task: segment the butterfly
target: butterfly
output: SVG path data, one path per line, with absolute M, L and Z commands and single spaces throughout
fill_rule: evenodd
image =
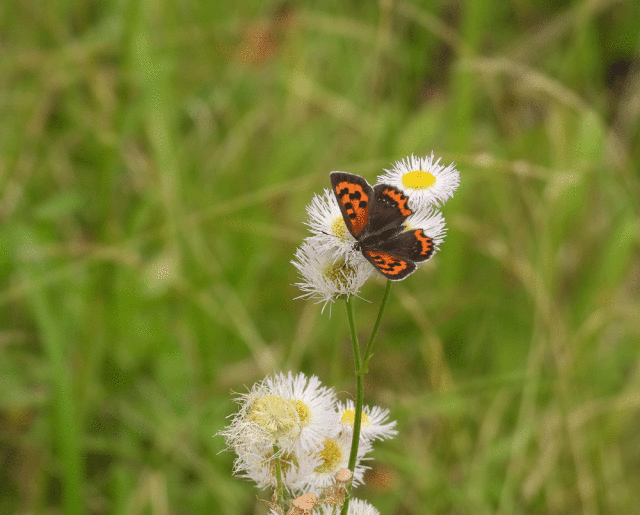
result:
M 376 269 L 381 274 L 391 280 L 402 280 L 416 270 L 416 262 L 426 261 L 434 252 L 434 240 L 426 236 L 422 229 L 405 230 L 404 222 L 413 212 L 408 205 L 408 198 L 401 190 L 393 186 L 382 184 L 372 186 L 361 176 L 344 172 L 332 172 L 330 176 L 332 188 L 339 205 L 346 227 L 356 240 L 354 249 L 361 251 L 364 256 Z

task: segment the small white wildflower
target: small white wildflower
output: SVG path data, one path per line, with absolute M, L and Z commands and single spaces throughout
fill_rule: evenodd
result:
M 320 450 L 317 454 L 321 461 L 319 465 L 315 468 L 307 483 L 305 490 L 313 491 L 334 484 L 336 480 L 335 477 L 338 471 L 348 466 L 349 457 L 351 448 L 351 436 L 342 434 L 336 437 L 325 439 Z M 360 463 L 366 459 L 365 456 L 373 449 L 368 441 L 364 440 L 359 442 L 358 450 L 355 469 L 353 476 L 353 486 L 363 483 L 364 471 L 368 468 Z
M 353 498 L 349 502 L 348 515 L 380 515 L 379 511 L 365 501 Z M 318 515 L 334 515 L 334 506 L 326 505 L 328 506 L 323 506 L 321 510 Z
M 265 381 L 260 381 L 253 386 L 250 392 L 239 395 L 236 401 L 240 406 L 239 411 L 233 415 L 231 424 L 224 430 L 217 433 L 225 437 L 229 448 L 241 447 L 246 448 L 253 447 L 270 448 L 277 446 L 284 451 L 292 449 L 299 437 L 302 430 L 294 402 L 283 397 L 269 388 Z
M 266 380 L 266 384 L 270 390 L 276 392 L 284 398 L 293 402 L 298 415 L 301 430 L 296 447 L 300 452 L 316 452 L 325 438 L 335 436 L 339 430 L 338 417 L 334 410 L 336 395 L 332 388 L 321 386 L 320 380 L 315 376 L 308 378 L 301 372 L 294 377 L 290 371 L 286 376 L 282 373 Z
M 410 206 L 417 210 L 422 209 L 434 204 L 438 205 L 442 204 L 451 197 L 459 185 L 459 174 L 453 163 L 446 167 L 439 164 L 440 158 L 434 162 L 434 155 L 432 151 L 431 157 L 419 158 L 412 155 L 404 160 L 396 162 L 391 170 L 385 169 L 385 173 L 378 177 L 377 184 L 388 184 L 403 190 L 408 197 Z
M 296 284 L 304 293 L 299 297 L 316 298 L 325 305 L 329 302 L 333 302 L 342 295 L 357 295 L 364 282 L 375 272 L 374 268 L 368 263 L 360 253 L 346 263 L 344 259 L 340 257 L 336 249 L 328 249 L 314 236 L 306 239 L 296 251 L 295 258 L 292 263 L 299 271 L 302 281 Z
M 386 422 L 390 411 L 376 406 L 364 406 L 362 414 L 360 434 L 362 438 L 368 441 L 372 441 L 378 439 L 382 440 L 391 438 L 398 434 L 395 429 L 396 421 Z M 347 400 L 345 403 L 339 402 L 337 406 L 337 410 L 340 417 L 340 422 L 343 429 L 350 438 L 353 433 L 353 426 L 355 418 L 355 403 L 351 400 Z
M 276 485 L 276 463 L 280 464 L 283 483 L 290 490 L 302 488 L 314 471 L 322 462 L 319 452 L 323 447 L 325 438 L 335 436 L 339 431 L 338 417 L 335 411 L 335 394 L 333 390 L 322 386 L 317 377 L 306 378 L 304 374 L 293 375 L 289 373 L 267 378 L 255 384 L 248 393 L 239 395 L 236 400 L 240 406 L 239 411 L 233 415 L 231 424 L 218 434 L 225 437 L 228 448 L 234 450 L 237 455 L 234 465 L 234 474 L 253 480 L 262 488 Z
M 311 232 L 316 236 L 315 244 L 324 249 L 329 249 L 334 252 L 336 257 L 342 257 L 348 262 L 353 252 L 353 248 L 356 241 L 347 228 L 342 214 L 334 193 L 330 189 L 325 189 L 323 195 L 315 195 L 311 202 L 306 208 L 309 219 L 306 223 L 310 228 Z

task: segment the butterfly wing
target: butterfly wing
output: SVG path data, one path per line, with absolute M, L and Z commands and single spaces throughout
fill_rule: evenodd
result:
M 403 258 L 418 262 L 424 261 L 428 259 L 432 256 L 435 249 L 433 239 L 425 235 L 422 229 L 415 229 L 403 232 L 387 240 L 381 241 L 376 244 L 374 250 L 388 252 Z
M 363 250 L 364 257 L 383 275 L 391 280 L 402 280 L 415 271 L 417 262 L 425 261 L 431 257 L 435 249 L 433 239 L 426 236 L 421 228 L 403 232 L 388 239 L 381 240 Z
M 389 252 L 368 249 L 363 251 L 364 256 L 376 269 L 379 273 L 391 280 L 402 280 L 415 271 L 417 265 L 411 260 L 401 258 Z
M 344 172 L 331 172 L 330 177 L 333 191 L 336 197 L 346 225 L 350 233 L 357 239 L 367 225 L 371 206 L 374 196 L 374 190 L 364 178 L 357 175 Z
M 403 223 L 412 212 L 408 205 L 408 199 L 402 191 L 390 185 L 376 185 L 373 189 L 363 177 L 345 172 L 332 172 L 330 176 L 332 187 L 348 230 L 358 241 L 358 246 L 367 260 L 384 276 L 391 280 L 402 280 L 415 271 L 417 262 L 427 260 L 434 252 L 433 240 L 425 235 L 421 229 L 404 231 Z
M 395 232 L 403 231 L 402 224 L 405 220 L 412 212 L 408 205 L 408 198 L 402 191 L 395 187 L 389 185 L 379 184 L 373 188 L 374 192 L 374 200 L 369 215 L 369 224 L 366 229 L 367 234 L 374 234 L 383 231 L 387 232 L 391 228 L 397 229 Z

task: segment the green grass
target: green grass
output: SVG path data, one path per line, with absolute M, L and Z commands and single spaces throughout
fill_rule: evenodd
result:
M 305 205 L 329 183 L 329 171 L 342 169 L 374 180 L 381 170 L 409 154 L 435 154 L 461 171 L 461 188 L 443 210 L 450 231 L 438 255 L 408 280 L 394 285 L 367 378 L 364 401 L 389 407 L 401 434 L 376 448 L 369 484 L 356 491 L 385 514 L 615 514 L 636 512 L 640 502 L 640 251 L 640 126 L 638 122 L 640 11 L 633 2 L 598 0 L 591 2 L 398 2 L 261 3 L 205 2 L 7 2 L 0 14 L 0 512 L 27 514 L 263 514 L 268 493 L 230 475 L 233 457 L 216 434 L 236 407 L 230 396 L 274 371 L 305 371 L 346 394 L 355 392 L 344 303 L 326 309 L 298 297 L 292 255 L 305 236 Z M 385 283 L 372 279 L 354 305 L 363 342 L 374 321 Z

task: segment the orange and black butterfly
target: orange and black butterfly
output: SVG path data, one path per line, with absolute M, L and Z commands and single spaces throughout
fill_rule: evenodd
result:
M 416 270 L 416 262 L 426 261 L 434 252 L 434 240 L 426 236 L 422 229 L 405 230 L 404 222 L 412 212 L 408 205 L 408 198 L 400 189 L 389 185 L 379 184 L 373 187 L 361 176 L 343 172 L 331 172 L 330 177 L 333 191 L 337 199 L 347 228 L 356 240 L 355 250 L 360 250 L 366 259 L 384 276 L 391 280 L 402 280 Z

